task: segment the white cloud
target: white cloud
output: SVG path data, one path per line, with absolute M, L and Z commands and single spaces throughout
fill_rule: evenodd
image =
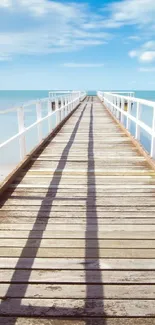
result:
M 154 49 L 155 49 L 155 41 L 149 41 L 145 43 L 144 42 L 143 47 L 146 49 L 151 49 L 149 50 Z
M 128 39 L 135 41 L 139 41 L 141 38 L 139 36 L 133 35 L 134 36 L 129 36 Z
M 64 67 L 73 68 L 97 68 L 102 67 L 105 65 L 102 63 L 76 63 L 73 62 L 69 63 L 64 63 L 63 65 Z
M 133 50 L 129 52 L 129 56 L 132 58 L 136 57 L 137 55 L 137 51 Z
M 0 0 L 0 9 L 2 7 L 3 8 L 10 7 L 12 3 L 12 1 L 10 0 Z
M 7 56 L 11 56 L 19 54 L 33 55 L 46 54 L 60 52 L 74 51 L 85 47 L 94 46 L 99 46 L 106 43 L 111 37 L 108 33 L 98 29 L 98 31 L 92 32 L 86 31 L 82 26 L 89 21 L 92 14 L 87 4 L 81 3 L 52 1 L 46 0 L 0 0 L 0 14 L 6 22 L 9 18 L 9 22 L 7 25 L 7 30 L 4 30 L 3 24 L 0 20 L 0 31 L 3 30 L 0 34 L 0 52 L 3 52 Z M 5 9 L 1 14 L 2 5 Z M 21 29 L 22 23 L 23 19 L 23 26 Z M 17 26 L 15 31 L 15 26 Z
M 143 62 L 151 62 L 155 60 L 155 51 L 145 51 L 147 52 L 143 52 L 139 57 L 139 60 Z
M 0 0 L 0 16 L 4 19 L 0 21 L 0 40 L 3 39 L 0 43 L 0 51 L 8 55 L 25 54 L 29 55 L 36 54 L 73 51 L 90 46 L 99 46 L 105 43 L 113 37 L 106 29 L 117 28 L 126 25 L 134 25 L 142 28 L 147 26 L 147 30 L 154 25 L 155 5 L 155 0 L 123 0 L 115 2 L 114 0 L 111 4 L 104 6 L 104 8 L 97 8 L 95 12 L 92 9 L 86 2 L 81 3 L 68 1 L 30 0 Z M 126 38 L 137 41 L 140 39 L 138 34 Z M 3 21 L 7 21 L 9 19 L 6 30 L 5 31 Z M 131 53 L 135 51 L 130 51 L 130 56 L 134 57 L 138 55 Z
M 140 62 L 145 63 L 150 63 L 154 61 L 155 61 L 155 41 L 149 41 L 145 43 L 141 46 L 141 47 L 135 50 L 133 50 L 129 52 L 129 56 L 132 58 L 137 57 Z
M 119 27 L 125 25 L 129 25 L 133 24 L 143 26 L 147 24 L 154 24 L 155 5 L 155 1 L 153 0 L 122 0 L 124 1 L 114 2 L 108 5 L 104 10 L 107 9 L 110 13 L 109 22 L 109 26 L 114 27 L 112 26 Z
M 138 27 L 137 30 L 139 34 L 140 29 L 138 28 L 142 29 L 146 32 L 151 31 L 154 25 L 155 29 L 154 15 L 155 17 L 155 0 L 124 0 L 116 1 L 112 0 L 109 5 L 103 5 L 105 7 L 99 8 L 98 15 L 95 20 L 93 16 L 89 21 L 84 23 L 84 28 L 88 30 L 89 29 L 91 30 L 100 28 L 111 29 L 121 28 L 119 27 L 134 25 L 132 26 Z M 138 40 L 139 35 L 131 36 L 131 39 Z M 147 25 L 147 30 L 145 29 Z

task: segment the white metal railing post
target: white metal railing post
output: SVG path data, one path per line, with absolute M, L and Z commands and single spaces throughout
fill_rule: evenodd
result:
M 67 96 L 65 96 L 65 104 L 64 115 L 64 119 L 67 115 Z
M 36 107 L 37 121 L 39 122 L 37 126 L 38 132 L 38 139 L 40 143 L 42 140 L 42 131 L 41 120 L 42 116 L 41 109 L 41 103 L 42 102 L 38 101 L 37 100 Z
M 150 153 L 152 158 L 155 158 L 155 104 L 153 107 L 153 118 L 152 129 L 151 144 L 151 153 Z
M 61 121 L 61 110 L 59 108 L 59 102 L 57 98 L 55 98 L 55 105 L 56 119 L 56 127 Z
M 71 111 L 72 111 L 74 107 L 72 106 L 74 105 L 73 100 L 73 92 L 71 95 Z
M 76 104 L 76 93 L 73 93 L 73 110 L 75 108 Z
M 118 108 L 118 99 L 116 95 L 116 103 L 115 101 L 116 109 L 116 117 L 119 121 L 119 112 L 117 108 Z
M 65 114 L 66 106 L 66 97 L 64 97 L 63 100 L 63 112 L 62 119 L 65 118 Z
M 75 93 L 74 96 L 74 109 L 77 105 L 78 99 L 77 93 Z
M 71 95 L 69 93 L 68 100 L 68 110 L 70 114 L 71 111 Z
M 117 118 L 117 114 L 116 103 L 116 96 L 114 96 L 114 98 L 113 102 L 115 106 L 114 107 L 114 113 L 116 118 Z
M 20 133 L 24 132 L 25 128 L 24 115 L 24 108 L 22 105 L 19 109 L 18 107 L 17 113 L 18 117 L 18 125 L 19 133 Z M 26 153 L 26 141 L 25 134 L 22 134 L 19 138 L 20 150 L 20 154 L 21 160 L 25 157 Z
M 74 94 L 72 92 L 71 97 L 71 112 L 74 108 L 74 101 L 73 103 L 74 99 Z
M 122 125 L 124 121 L 124 113 L 123 115 L 124 107 L 124 100 L 122 97 L 120 102 L 121 106 L 121 121 Z
M 130 125 L 131 119 L 130 121 L 131 109 L 131 104 L 132 98 L 131 96 L 128 100 L 127 109 L 127 118 L 126 127 L 128 131 L 130 129 Z
M 69 109 L 70 113 L 72 109 L 72 102 L 71 104 L 72 98 L 70 93 L 69 98 Z
M 52 103 L 50 99 L 48 101 L 48 113 L 49 117 L 48 118 L 48 122 L 49 132 L 53 131 L 52 130 L 52 122 L 51 117 L 52 107 Z
M 62 121 L 65 117 L 66 107 L 66 98 L 64 95 L 62 98 L 62 106 L 61 115 L 61 119 Z
M 68 95 L 66 98 L 66 116 L 68 116 Z
M 140 104 L 141 103 L 137 102 L 137 106 L 136 119 L 136 126 L 135 137 L 138 141 L 140 138 L 140 128 L 139 123 L 140 109 Z
M 60 116 L 60 121 L 62 121 L 64 117 L 64 98 L 62 95 L 61 103 Z
M 77 92 L 77 105 L 79 105 L 80 101 L 80 92 Z

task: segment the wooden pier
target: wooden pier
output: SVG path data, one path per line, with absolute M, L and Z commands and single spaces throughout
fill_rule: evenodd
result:
M 9 325 L 139 325 L 155 325 L 155 169 L 147 157 L 113 118 L 97 97 L 87 97 L 64 124 L 58 132 L 50 137 L 31 158 L 28 164 L 18 172 L 16 177 L 1 196 L 0 226 L 0 324 Z

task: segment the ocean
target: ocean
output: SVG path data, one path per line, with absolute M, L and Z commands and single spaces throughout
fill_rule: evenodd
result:
M 29 101 L 43 98 L 48 97 L 49 90 L 32 90 L 30 91 L 27 90 L 23 91 L 0 91 L 0 144 L 18 132 L 17 116 L 17 112 L 10 112 L 6 114 L 1 114 L 1 112 L 14 107 L 19 107 L 23 104 Z M 19 144 L 18 140 L 15 140 L 14 143 L 10 144 L 7 148 L 0 150 L 0 179 L 4 178 L 4 175 L 13 169 L 17 164 L 20 160 Z M 25 109 L 25 125 L 27 126 L 31 124 L 36 121 L 36 112 L 35 105 L 32 104 Z M 29 132 L 26 138 L 26 142 L 27 150 L 30 151 L 37 143 L 38 136 L 37 131 L 37 127 Z M 150 100 L 155 102 L 155 91 L 135 91 L 135 97 Z M 153 113 L 153 109 L 148 109 L 148 107 L 143 107 L 142 115 L 142 119 L 147 125 L 151 126 Z M 145 149 L 149 151 L 150 149 L 150 143 L 151 143 L 149 135 L 144 133 L 141 136 L 141 142 Z M 48 130 L 48 125 L 46 120 L 43 124 L 43 136 L 46 137 Z M 47 107 L 46 102 L 42 108 L 42 114 L 44 117 L 47 113 Z M 135 131 L 135 127 L 134 123 L 131 123 L 130 128 L 130 132 L 134 135 Z M 96 91 L 92 90 L 87 92 L 89 96 L 90 95 L 96 95 Z M 123 123 L 126 123 L 125 119 Z M 6 168 L 6 173 L 4 171 Z M 115 92 L 118 90 L 114 90 Z M 133 114 L 134 116 L 134 109 Z

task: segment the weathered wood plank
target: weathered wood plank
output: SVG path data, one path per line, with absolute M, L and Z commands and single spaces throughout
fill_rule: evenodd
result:
M 38 199 L 29 198 L 10 198 L 6 201 L 1 201 L 1 202 L 4 207 L 7 206 L 11 207 L 13 205 L 20 207 L 21 206 L 44 206 L 51 206 L 56 205 L 60 206 L 62 205 L 67 207 L 72 205 L 77 206 L 112 206 L 110 205 L 119 206 L 128 206 L 126 205 L 133 206 L 151 206 L 155 206 L 155 201 L 154 197 L 132 197 L 132 201 L 129 196 L 125 197 L 126 196 L 122 197 L 121 196 L 117 197 L 111 197 L 113 196 L 105 197 L 101 197 L 94 199 L 90 197 L 90 199 L 84 198 L 69 198 L 71 197 L 65 198 L 59 198 L 55 197 L 53 198 L 44 196 L 46 197 L 43 200 L 39 198 Z
M 105 232 L 110 234 L 112 232 L 124 231 L 125 232 L 145 232 L 154 231 L 155 233 L 155 226 L 153 225 L 125 225 L 103 225 L 101 224 L 99 229 L 99 233 Z M 70 225 L 64 224 L 47 224 L 46 227 L 46 231 L 52 232 L 53 231 L 64 231 L 66 232 L 75 231 L 79 232 L 80 231 L 84 233 L 86 231 L 95 232 L 96 229 L 95 229 L 94 225 L 69 224 Z M 1 224 L 1 228 L 0 231 L 6 230 L 11 231 L 16 230 L 14 231 L 27 230 L 31 230 L 40 231 L 45 230 L 44 224 L 38 224 L 36 223 L 35 225 L 31 224 Z
M 48 215 L 43 215 L 43 213 L 40 217 L 40 214 L 37 219 L 37 224 L 45 224 L 47 217 L 48 219 L 48 224 L 76 224 L 87 225 L 85 224 L 93 225 L 95 226 L 97 221 L 99 227 L 104 224 L 105 225 L 110 225 L 114 224 L 119 225 L 127 225 L 125 224 L 136 225 L 134 224 L 141 225 L 143 224 L 148 225 L 154 225 L 155 223 L 155 217 L 152 216 L 151 218 L 147 217 L 141 217 L 140 215 L 136 218 L 126 218 L 120 217 L 116 218 L 108 217 L 95 218 L 95 214 L 94 217 L 87 217 L 83 218 L 79 217 L 73 219 L 72 220 L 70 215 L 69 217 L 61 216 L 60 218 L 53 215 L 52 214 L 49 218 Z M 13 212 L 11 210 L 10 213 L 10 217 L 8 212 L 8 210 L 6 214 L 4 217 L 1 213 L 0 215 L 0 224 L 4 223 L 7 224 L 34 224 L 36 221 L 36 217 L 26 217 L 22 215 L 22 212 L 18 217 L 16 212 L 16 216 L 12 216 Z
M 53 248 L 85 248 L 86 246 L 90 248 L 95 248 L 97 245 L 99 250 L 99 248 L 104 248 L 105 251 L 110 248 L 111 249 L 140 249 L 145 251 L 145 249 L 155 249 L 155 240 L 140 240 L 136 239 L 126 240 L 113 240 L 99 239 L 96 243 L 96 240 L 90 239 L 77 239 L 43 239 L 40 242 L 40 239 L 30 239 L 27 243 L 27 239 L 15 238 L 17 239 L 11 238 L 4 238 L 0 240 L 0 247 L 24 247 L 26 243 L 26 248 L 31 247 L 46 247 L 50 249 Z M 149 251 L 146 251 L 146 257 L 148 252 Z M 145 254 L 142 256 L 145 257 Z
M 88 316 L 105 316 L 103 315 L 112 316 L 136 317 L 137 316 L 142 317 L 146 317 L 154 316 L 155 304 L 155 300 L 117 300 L 111 300 L 105 299 L 103 304 L 103 299 L 89 299 L 85 300 L 75 299 L 33 299 L 29 298 L 22 299 L 22 305 L 19 305 L 18 299 L 9 299 L 2 303 L 1 300 L 1 305 L 0 314 L 13 316 L 17 315 L 22 316 L 38 316 L 45 315 L 43 316 L 62 317 L 70 317 L 77 316 L 75 317 Z
M 36 247 L 31 246 L 33 247 L 27 247 L 23 249 L 22 247 L 0 247 L 0 257 L 7 257 L 11 256 L 14 257 L 18 257 L 22 256 L 22 258 L 36 257 L 41 258 L 65 258 L 63 257 L 70 258 L 85 258 L 86 255 L 88 259 L 89 258 L 116 258 L 114 259 L 121 258 L 128 258 L 137 259 L 141 258 L 150 259 L 154 258 L 155 254 L 155 249 L 133 249 L 135 248 L 129 249 L 130 248 L 122 249 L 118 249 L 97 248 L 99 247 L 93 248 L 94 247 L 88 248 L 66 248 L 60 247 L 62 248 L 55 247 L 51 248 L 39 247 L 36 252 Z
M 40 176 L 40 174 L 43 176 L 47 175 L 48 176 L 57 175 L 61 175 L 63 171 L 63 176 L 71 176 L 69 175 L 76 176 L 88 176 L 86 175 L 95 176 L 155 176 L 155 171 L 148 169 L 147 171 L 147 167 L 145 170 L 143 167 L 138 167 L 136 170 L 136 167 L 131 167 L 131 170 L 130 167 L 122 167 L 115 169 L 117 168 L 107 168 L 99 170 L 96 169 L 95 171 L 90 169 L 89 170 L 85 169 L 86 170 L 74 169 L 70 169 L 64 168 L 63 170 L 59 169 L 52 169 L 54 170 L 48 168 L 30 169 L 26 174 L 27 177 L 32 176 Z
M 3 269 L 0 273 L 0 282 L 3 283 L 33 283 L 38 284 L 43 283 L 48 284 L 46 283 L 53 284 L 61 283 L 68 284 L 85 284 L 85 287 L 88 283 L 97 284 L 126 284 L 124 285 L 131 284 L 144 284 L 155 285 L 155 271 L 146 270 L 142 271 L 128 270 L 124 270 L 118 271 L 120 270 L 87 270 L 87 280 L 86 278 L 86 274 L 85 270 L 55 270 L 40 269 L 36 270 L 32 269 L 30 273 L 29 269 Z
M 98 298 L 103 299 L 103 291 L 104 293 L 104 299 L 155 299 L 155 285 L 149 284 L 141 285 L 143 284 L 137 285 L 111 285 L 103 284 L 105 285 L 89 284 L 85 285 L 73 284 L 66 284 L 68 285 L 62 284 L 29 284 L 25 294 L 25 298 L 37 298 L 42 299 L 46 298 L 55 299 L 79 299 Z M 23 298 L 23 292 L 25 288 L 25 284 L 11 284 L 11 291 L 8 291 L 10 284 L 6 284 L 2 283 L 4 284 L 0 284 L 0 298 Z
M 0 238 L 27 238 L 30 236 L 35 239 L 36 238 L 64 238 L 68 239 L 70 238 L 85 239 L 85 231 L 76 231 L 70 230 L 72 231 L 63 230 L 43 231 L 31 231 L 30 235 L 30 231 L 18 230 L 20 231 L 12 230 L 8 231 L 4 230 L 0 230 Z M 98 233 L 98 239 L 149 239 L 154 240 L 155 238 L 155 232 L 150 230 L 149 232 L 143 231 L 134 232 L 130 231 L 113 231 L 108 232 L 100 231 Z M 89 231 L 87 235 L 87 239 L 96 239 L 96 231 Z
M 32 318 L 24 318 L 24 325 L 76 325 L 126 325 L 155 325 L 155 318 L 150 318 L 152 317 L 146 318 L 117 318 L 107 318 L 106 316 L 106 320 L 104 317 L 100 318 L 99 317 L 95 318 L 94 317 L 88 318 L 80 317 L 79 319 L 75 318 L 71 319 L 67 319 L 65 318 L 64 320 L 59 318 L 38 318 L 34 318 L 30 317 Z M 17 317 L 16 318 L 12 317 L 0 317 L 0 324 L 5 325 L 9 325 L 14 324 L 19 325 L 23 325 L 23 318 Z
M 45 258 L 47 259 L 41 258 L 20 258 L 20 264 L 18 258 L 14 257 L 0 257 L 0 269 L 7 269 L 11 268 L 22 269 L 41 269 L 45 270 L 49 269 L 58 270 L 56 269 L 63 270 L 61 269 L 72 270 L 111 270 L 155 270 L 155 259 L 108 259 L 93 259 L 59 258 Z
M 41 216 L 45 213 L 50 215 L 50 213 L 57 213 L 62 212 L 66 213 L 66 211 L 70 212 L 74 212 L 75 214 L 80 213 L 87 213 L 87 216 L 92 214 L 93 213 L 97 214 L 95 213 L 112 212 L 137 212 L 137 211 L 141 212 L 141 211 L 153 213 L 155 209 L 154 205 L 150 206 L 141 205 L 129 206 L 130 205 L 124 206 L 96 206 L 83 206 L 71 205 L 66 206 L 60 205 L 62 206 L 55 205 L 51 205 L 51 207 L 47 205 L 43 206 L 42 207 L 41 212 L 40 210 L 40 206 L 35 205 L 37 206 L 30 205 L 25 208 L 24 206 L 13 205 L 11 206 L 7 205 L 9 206 L 3 206 L 1 209 L 2 212 L 6 213 L 6 211 L 16 211 L 17 213 L 21 211 L 25 212 L 25 213 L 29 211 L 37 213 L 40 212 L 39 215 Z
M 90 209 L 86 210 L 82 209 L 82 211 L 77 209 L 76 206 L 77 211 L 73 208 L 66 211 L 61 210 L 59 211 L 46 211 L 42 211 L 39 215 L 37 211 L 29 211 L 29 209 L 25 210 L 16 211 L 13 206 L 11 210 L 0 210 L 0 220 L 4 220 L 4 223 L 7 223 L 7 219 L 16 217 L 22 222 L 23 218 L 30 217 L 31 221 L 35 219 L 32 219 L 37 217 L 38 222 L 41 217 L 46 223 L 46 218 L 50 219 L 57 219 L 64 218 L 68 219 L 72 218 L 70 223 L 74 223 L 75 219 L 81 220 L 81 219 L 89 221 L 91 218 L 99 221 L 107 219 L 114 219 L 118 221 L 129 219 L 129 220 L 135 218 L 135 220 L 149 219 L 149 218 L 153 220 L 155 217 L 154 211 L 154 207 L 149 207 L 144 209 L 144 207 L 138 207 L 136 208 L 127 206 L 122 208 L 110 207 L 101 208 L 101 211 L 97 206 L 96 211 Z M 97 216 L 95 215 L 97 211 Z

